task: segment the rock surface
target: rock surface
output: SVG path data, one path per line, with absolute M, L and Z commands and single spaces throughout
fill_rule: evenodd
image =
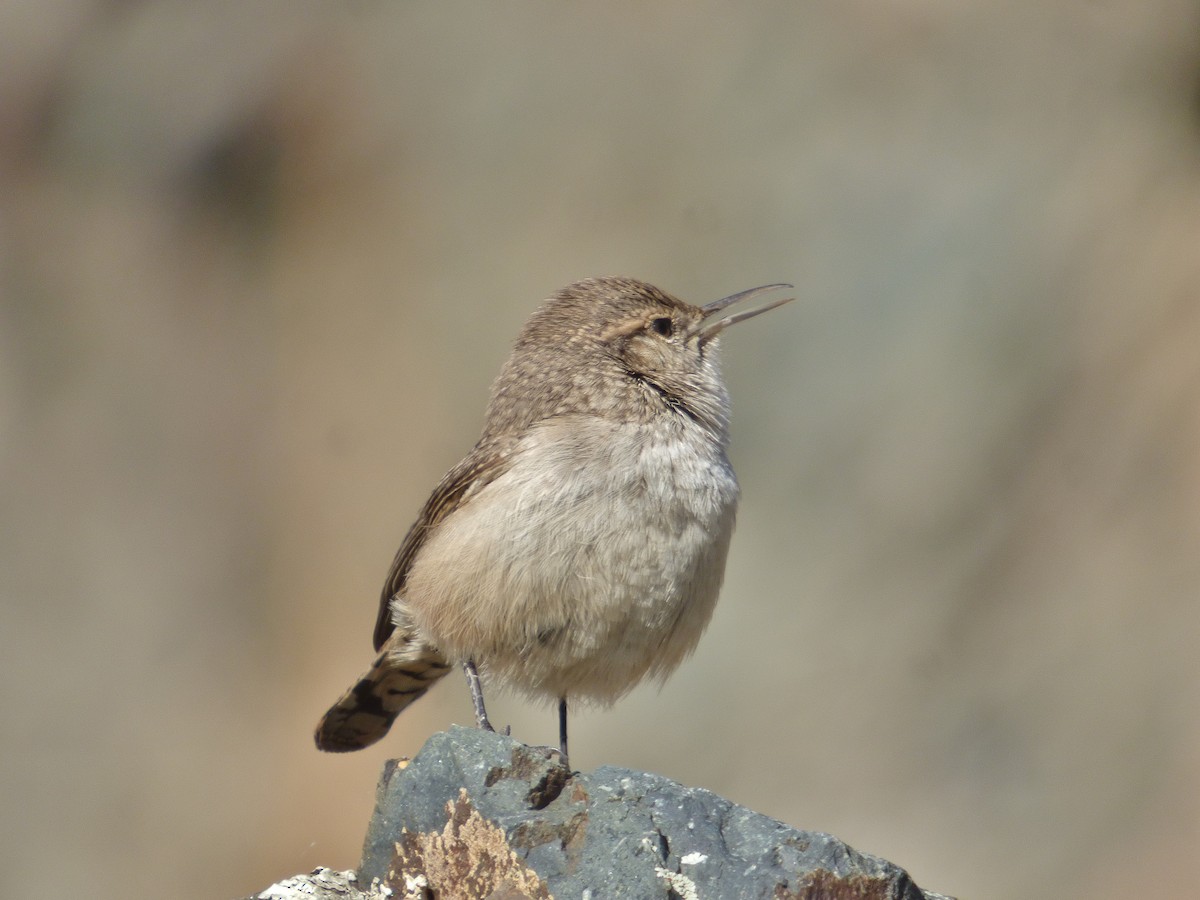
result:
M 311 900 L 316 897 L 325 900 L 377 900 L 381 896 L 377 886 L 368 893 L 359 889 L 356 872 L 350 870 L 339 872 L 321 867 L 306 875 L 299 875 L 277 882 L 257 895 L 257 900 Z
M 373 896 L 387 887 L 393 897 L 446 900 L 540 898 L 662 898 L 666 900 L 801 900 L 945 900 L 941 895 L 922 892 L 899 866 L 854 850 L 830 835 L 798 830 L 734 804 L 706 790 L 686 787 L 660 776 L 612 767 L 574 775 L 561 765 L 557 751 L 525 745 L 507 736 L 455 727 L 432 737 L 412 762 L 392 761 L 385 767 L 354 888 Z

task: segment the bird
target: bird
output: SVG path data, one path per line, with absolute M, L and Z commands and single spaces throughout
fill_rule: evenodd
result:
M 323 716 L 314 734 L 322 751 L 345 752 L 367 747 L 385 736 L 396 717 L 457 665 L 464 670 L 478 727 L 493 731 L 484 703 L 483 684 L 497 684 L 529 697 L 558 704 L 559 754 L 568 760 L 567 704 L 610 705 L 646 679 L 661 683 L 691 654 L 710 620 L 723 578 L 740 493 L 728 456 L 730 400 L 719 366 L 720 337 L 729 326 L 787 303 L 792 296 L 735 312 L 731 308 L 788 284 L 766 284 L 697 307 L 634 277 L 599 277 L 575 282 L 552 294 L 528 318 L 492 387 L 482 434 L 472 450 L 440 480 L 398 548 L 382 590 L 374 634 L 375 662 Z

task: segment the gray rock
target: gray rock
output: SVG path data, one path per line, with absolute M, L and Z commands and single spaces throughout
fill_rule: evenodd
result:
M 350 870 L 339 872 L 322 867 L 306 875 L 299 875 L 285 879 L 273 885 L 251 898 L 244 900 L 372 900 L 379 895 L 359 890 L 356 873 Z
M 377 878 L 397 896 L 468 897 L 649 898 L 704 900 L 819 898 L 823 900 L 936 900 L 940 895 L 922 892 L 900 867 L 853 849 L 828 834 L 800 831 L 732 803 L 708 791 L 686 787 L 656 775 L 611 767 L 573 774 L 561 765 L 557 751 L 524 745 L 503 735 L 456 727 L 432 737 L 412 762 L 392 761 L 384 770 L 357 880 L 364 888 Z

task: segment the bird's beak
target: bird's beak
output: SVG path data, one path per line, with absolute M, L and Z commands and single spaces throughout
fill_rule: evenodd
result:
M 780 299 L 759 307 L 745 310 L 725 316 L 717 317 L 713 315 L 736 304 L 769 291 L 780 289 L 793 289 L 793 284 L 779 283 L 752 288 L 718 300 L 701 307 L 706 317 L 693 329 L 703 343 L 712 339 L 729 326 L 778 307 L 795 299 L 791 297 Z

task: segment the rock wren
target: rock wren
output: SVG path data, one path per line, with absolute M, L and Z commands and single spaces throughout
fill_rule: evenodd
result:
M 733 314 L 724 312 L 736 303 L 785 285 L 761 286 L 696 308 L 648 284 L 628 278 L 599 278 L 580 281 L 559 291 L 532 313 L 493 387 L 482 435 L 472 451 L 442 478 L 402 542 L 384 585 L 374 637 L 378 657 L 371 668 L 325 715 L 314 734 L 320 750 L 358 750 L 382 738 L 398 714 L 459 663 L 467 675 L 478 726 L 489 729 L 479 675 L 536 698 L 558 701 L 561 755 L 567 756 L 567 700 L 610 704 L 648 676 L 661 682 L 693 651 L 711 616 L 722 581 L 738 497 L 738 485 L 727 455 L 730 403 L 718 366 L 718 337 L 727 326 L 779 306 L 791 297 Z

